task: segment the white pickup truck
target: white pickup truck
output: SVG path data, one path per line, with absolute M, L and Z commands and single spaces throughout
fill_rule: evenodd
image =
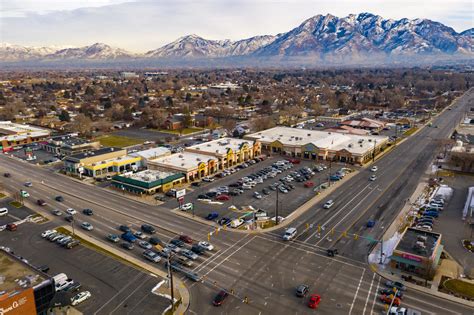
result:
M 421 312 L 413 309 L 402 307 L 400 307 L 392 306 L 388 314 L 391 315 L 421 315 Z

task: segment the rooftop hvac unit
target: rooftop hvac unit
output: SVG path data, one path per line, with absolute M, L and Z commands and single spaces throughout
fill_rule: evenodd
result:
M 369 142 L 372 142 L 372 139 L 368 139 Z
M 181 155 L 178 155 L 179 158 L 183 158 L 183 155 L 179 154 Z
M 425 242 L 427 241 L 427 236 L 419 235 L 417 237 L 418 241 Z
M 309 133 L 306 135 L 309 137 L 312 135 Z
M 211 144 L 207 144 L 208 147 L 211 147 Z
M 197 161 L 201 161 L 201 159 L 200 158 L 196 158 Z
M 418 241 L 415 243 L 415 247 L 418 248 L 426 248 L 426 246 L 424 242 Z
M 362 143 L 361 145 L 360 143 L 360 147 L 363 147 Z
M 353 145 L 352 144 L 348 144 L 348 147 L 351 148 L 352 148 Z

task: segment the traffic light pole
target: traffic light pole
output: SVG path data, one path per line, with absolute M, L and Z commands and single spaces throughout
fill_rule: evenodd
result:
M 170 284 L 171 300 L 171 314 L 175 313 L 174 312 L 174 291 L 173 276 L 171 264 L 171 254 L 169 254 L 167 259 L 168 265 L 168 276 L 170 280 Z

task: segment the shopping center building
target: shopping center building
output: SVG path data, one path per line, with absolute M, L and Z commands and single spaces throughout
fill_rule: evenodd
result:
M 130 172 L 114 176 L 112 179 L 112 186 L 123 191 L 125 191 L 137 194 L 153 194 L 157 192 L 165 192 L 183 183 L 185 179 L 184 173 L 170 172 L 166 172 L 154 170 L 145 170 L 136 173 Z
M 11 121 L 0 121 L 0 149 L 4 152 L 12 150 L 16 146 L 20 146 L 32 143 L 46 140 L 50 136 L 50 132 L 47 130 L 32 126 L 23 124 L 12 123 Z
M 259 142 L 264 153 L 281 155 L 306 159 L 339 161 L 354 164 L 363 164 L 368 162 L 376 155 L 383 151 L 388 144 L 389 138 L 384 136 L 358 135 L 342 133 L 284 127 L 276 127 L 247 135 L 244 138 L 250 141 Z

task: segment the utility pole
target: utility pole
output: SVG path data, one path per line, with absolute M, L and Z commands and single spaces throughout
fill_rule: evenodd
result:
M 329 172 L 328 176 L 329 188 L 331 185 L 331 177 L 330 179 L 331 173 L 332 159 L 330 159 L 329 162 Z
M 376 150 L 376 142 L 378 141 L 374 140 L 374 144 L 373 155 L 373 162 L 375 162 Z
M 74 223 L 75 219 L 74 221 L 74 216 L 71 215 L 72 217 L 71 225 L 72 229 L 73 236 L 75 236 L 75 230 Z
M 276 212 L 275 210 L 276 215 L 275 220 L 277 226 L 279 223 L 279 216 L 278 212 L 279 204 L 279 187 L 277 187 L 276 194 Z
M 171 301 L 171 314 L 175 313 L 174 312 L 174 293 L 173 276 L 171 264 L 171 252 L 168 256 L 167 260 L 168 266 L 168 275 L 170 282 Z
M 380 260 L 379 264 L 383 264 L 383 239 L 382 237 L 380 241 L 381 243 L 381 247 L 380 256 Z

